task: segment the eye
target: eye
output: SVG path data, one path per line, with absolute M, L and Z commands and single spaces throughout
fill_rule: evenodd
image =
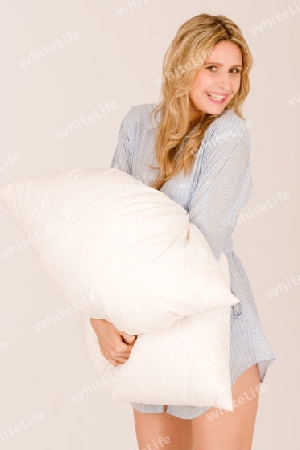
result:
M 241 69 L 235 68 L 231 69 L 233 71 L 236 71 L 231 73 L 237 74 L 241 72 Z
M 214 65 L 210 65 L 205 68 L 211 71 L 214 71 L 211 69 L 216 68 L 216 69 L 218 68 Z
M 217 69 L 217 66 L 213 65 L 210 65 L 205 68 L 212 72 L 215 72 Z M 231 70 L 230 68 L 230 72 L 234 74 L 237 74 L 241 72 L 241 69 L 236 68 L 232 68 Z M 214 70 L 215 68 L 216 70 Z

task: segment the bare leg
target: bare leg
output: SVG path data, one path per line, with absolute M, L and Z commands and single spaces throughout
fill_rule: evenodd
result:
M 259 390 L 260 379 L 257 364 L 255 364 L 245 371 L 241 375 L 236 381 L 232 389 L 234 404 L 234 409 L 232 412 L 216 408 L 211 408 L 206 412 L 200 416 L 192 420 L 194 450 L 251 450 L 258 404 Z
M 144 449 L 146 450 L 150 449 L 177 450 L 193 450 L 192 441 L 192 421 L 178 418 L 167 413 L 144 413 L 133 409 L 135 423 L 135 427 L 138 445 L 140 450 Z M 163 410 L 166 411 L 166 405 Z

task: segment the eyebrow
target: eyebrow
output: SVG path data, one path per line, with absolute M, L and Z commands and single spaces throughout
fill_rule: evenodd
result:
M 209 64 L 213 64 L 221 66 L 223 66 L 223 64 L 211 61 L 207 62 L 204 62 L 205 65 Z M 238 64 L 236 65 L 230 66 L 233 67 L 241 67 L 243 66 Z

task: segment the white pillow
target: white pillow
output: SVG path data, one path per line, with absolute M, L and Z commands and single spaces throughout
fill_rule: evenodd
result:
M 217 263 L 206 240 L 198 228 L 190 223 L 187 211 L 163 193 L 151 188 L 128 174 L 115 168 L 105 169 L 91 169 L 63 171 L 7 184 L 1 190 L 1 197 L 28 236 L 38 232 L 44 236 L 32 247 L 37 253 L 41 263 L 53 282 L 68 299 L 82 298 L 91 300 L 81 313 L 97 318 L 106 318 L 129 334 L 161 330 L 175 323 L 179 318 L 220 307 L 236 304 L 239 300 L 231 293 L 229 286 L 229 276 L 222 276 L 221 265 L 225 263 L 226 258 Z
M 232 400 L 229 359 L 230 345 L 230 307 L 224 307 L 193 316 L 188 316 L 179 320 L 175 324 L 164 331 L 159 331 L 152 333 L 143 333 L 139 335 L 132 349 L 129 359 L 123 364 L 115 366 L 107 361 L 101 353 L 96 334 L 91 326 L 89 318 L 82 316 L 82 327 L 84 343 L 92 363 L 100 376 L 99 381 L 103 387 L 107 387 L 113 400 L 117 402 L 122 401 L 151 404 L 176 405 L 213 406 L 233 411 Z
M 127 173 L 114 168 L 106 169 L 77 169 L 59 172 L 7 184 L 1 190 L 1 197 L 29 237 L 39 231 L 43 236 L 33 246 L 46 272 L 52 281 L 71 302 L 75 299 L 88 299 L 92 300 L 79 312 L 89 317 L 104 318 L 112 322 L 117 328 L 130 334 L 141 334 L 134 347 L 141 348 L 139 355 L 146 357 L 151 337 L 145 334 L 159 332 L 170 340 L 167 328 L 173 327 L 180 334 L 180 325 L 174 326 L 185 316 L 196 316 L 207 311 L 218 313 L 220 309 L 231 306 L 239 301 L 230 291 L 229 272 L 225 255 L 217 263 L 206 240 L 198 228 L 190 223 L 187 211 L 163 193 L 147 186 Z M 227 338 L 206 342 L 205 351 L 214 355 L 216 366 L 227 380 L 227 398 L 223 397 L 224 391 L 212 372 L 211 389 L 215 389 L 215 395 L 227 404 L 231 400 L 228 358 L 229 327 L 226 323 Z M 187 392 L 178 392 L 178 385 L 170 386 L 171 404 L 193 404 L 188 399 Z M 191 375 L 180 362 L 187 356 L 191 361 L 194 356 L 185 349 L 177 354 L 177 365 L 182 368 L 179 374 L 183 378 Z M 202 385 L 200 397 L 193 397 L 197 405 L 207 404 L 206 391 L 210 387 Z M 196 357 L 209 382 L 211 368 L 206 360 L 201 366 L 202 356 L 200 351 Z M 190 393 L 196 393 L 195 381 L 202 374 L 194 372 L 195 378 L 190 386 Z M 114 394 L 121 398 L 125 390 L 132 396 L 127 387 L 120 387 L 121 392 Z M 158 378 L 153 386 L 159 395 L 161 383 Z M 165 346 L 157 347 L 161 335 L 157 334 L 155 347 L 157 352 Z M 136 373 L 140 386 L 144 380 Z M 133 389 L 139 391 L 137 383 L 131 385 Z M 219 354 L 228 356 L 217 359 Z M 145 352 L 141 345 L 145 341 Z M 148 357 L 148 368 L 151 363 Z M 169 366 L 166 360 L 165 369 Z

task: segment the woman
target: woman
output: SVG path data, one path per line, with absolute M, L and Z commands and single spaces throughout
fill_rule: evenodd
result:
M 216 259 L 224 252 L 229 265 L 231 280 L 231 290 L 241 301 L 231 309 L 230 365 L 234 410 L 229 412 L 210 407 L 132 404 L 139 449 L 155 449 L 165 446 L 170 450 L 247 450 L 251 449 L 259 395 L 253 395 L 275 358 L 261 327 L 252 291 L 241 261 L 233 250 L 232 234 L 240 212 L 248 200 L 253 188 L 249 165 L 250 147 L 249 136 L 240 108 L 250 90 L 249 75 L 253 58 L 238 26 L 226 17 L 201 14 L 190 19 L 180 27 L 164 58 L 164 77 L 162 87 L 162 98 L 159 104 L 146 104 L 132 107 L 122 121 L 118 143 L 111 165 L 127 172 L 151 186 L 162 191 L 188 211 L 190 221 L 199 227 L 210 245 Z M 97 336 L 102 354 L 114 365 L 122 364 L 128 359 L 136 338 L 116 329 L 111 323 L 104 320 L 90 319 Z

